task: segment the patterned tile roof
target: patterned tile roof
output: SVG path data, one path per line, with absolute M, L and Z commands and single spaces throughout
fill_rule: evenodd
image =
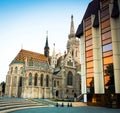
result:
M 28 61 L 32 59 L 32 61 L 38 61 L 43 62 L 47 62 L 47 58 L 43 55 L 45 54 L 42 54 L 30 51 L 21 49 L 19 53 L 17 55 L 13 60 L 11 63 L 19 62 L 23 62 L 24 64 L 26 57 Z

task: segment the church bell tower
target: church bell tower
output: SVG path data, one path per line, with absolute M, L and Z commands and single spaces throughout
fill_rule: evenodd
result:
M 71 20 L 70 33 L 68 36 L 67 49 L 67 54 L 70 50 L 72 55 L 72 56 L 75 61 L 79 63 L 80 63 L 80 40 L 75 37 L 74 26 L 73 15 L 71 15 Z

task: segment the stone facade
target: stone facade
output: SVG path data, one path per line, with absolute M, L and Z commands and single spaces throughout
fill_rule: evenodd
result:
M 53 54 L 54 55 L 50 56 L 49 55 L 48 36 L 46 38 L 46 42 L 44 50 L 44 54 L 42 54 L 22 49 L 9 65 L 9 70 L 7 74 L 6 81 L 6 95 L 10 97 L 34 98 L 54 98 L 61 99 L 70 98 L 74 98 L 74 95 L 80 95 L 81 92 L 80 87 L 80 53 L 79 49 L 80 45 L 79 39 L 76 39 L 75 35 L 74 30 L 73 16 L 71 16 L 71 28 L 69 38 L 67 44 L 67 51 L 64 55 L 58 54 L 55 53 L 55 45 L 54 43 Z

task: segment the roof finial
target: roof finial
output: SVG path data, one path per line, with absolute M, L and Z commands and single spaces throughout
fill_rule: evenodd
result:
M 71 16 L 71 21 L 73 21 L 73 13 Z
M 48 39 L 48 31 L 46 31 L 46 36 Z
M 71 15 L 71 22 L 70 33 L 69 38 L 74 38 L 75 34 L 74 30 L 74 26 L 73 15 Z

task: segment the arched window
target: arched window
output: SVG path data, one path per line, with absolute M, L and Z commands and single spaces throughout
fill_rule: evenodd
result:
M 22 87 L 22 77 L 20 77 L 19 80 L 19 87 Z
M 32 85 L 32 73 L 30 73 L 29 76 L 29 85 Z
M 14 79 L 14 86 L 18 85 L 17 84 L 17 76 L 15 76 Z
M 49 76 L 47 74 L 46 79 L 46 87 L 49 87 Z
M 67 85 L 71 85 L 72 87 L 73 79 L 73 75 L 71 71 L 68 72 L 67 81 Z
M 11 74 L 13 71 L 13 67 L 11 67 Z
M 34 86 L 37 86 L 37 82 L 38 76 L 36 72 L 34 79 Z
M 43 86 L 43 73 L 40 78 L 40 85 Z
M 23 67 L 20 68 L 20 73 L 23 74 Z
M 15 68 L 15 74 L 19 73 L 18 72 L 18 68 L 16 66 Z

